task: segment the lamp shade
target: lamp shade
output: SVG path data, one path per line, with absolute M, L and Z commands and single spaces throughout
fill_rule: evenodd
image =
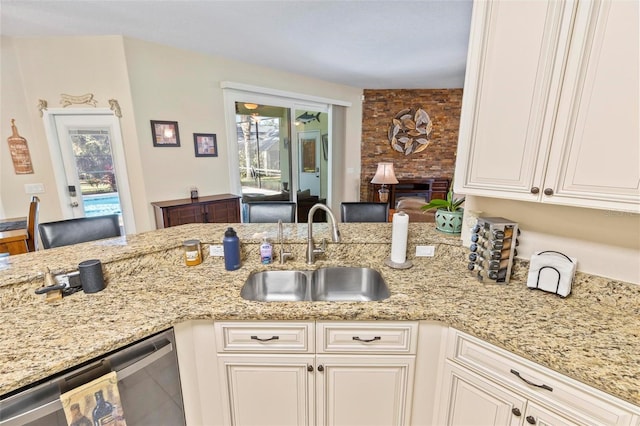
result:
M 387 162 L 378 163 L 377 170 L 371 182 L 371 183 L 376 184 L 397 184 L 398 182 L 394 170 L 393 163 Z

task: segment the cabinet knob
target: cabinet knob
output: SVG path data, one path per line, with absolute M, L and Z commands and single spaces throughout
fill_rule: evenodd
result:
M 512 414 L 518 417 L 521 416 L 521 411 L 516 407 L 515 406 L 512 410 Z
M 308 366 L 307 364 L 307 371 L 309 372 L 313 372 L 313 366 L 309 364 Z
M 545 195 L 550 196 L 554 194 L 554 193 L 553 189 L 549 188 L 545 188 L 544 193 Z
M 536 424 L 536 419 L 532 416 L 528 416 L 527 415 L 526 420 L 529 424 Z
M 533 194 L 538 194 L 540 191 L 541 190 L 537 187 L 532 187 L 530 191 Z
M 319 365 L 317 368 L 317 369 L 319 372 L 323 372 L 324 370 L 324 369 L 323 365 Z

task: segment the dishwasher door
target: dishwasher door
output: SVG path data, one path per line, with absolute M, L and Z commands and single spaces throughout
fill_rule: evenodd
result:
M 184 411 L 173 329 L 169 329 L 88 362 L 74 369 L 48 378 L 30 386 L 0 397 L 0 426 L 19 425 L 67 426 L 67 422 L 60 399 L 60 394 L 81 385 L 112 371 L 117 371 L 118 386 L 127 426 L 146 425 L 185 425 Z

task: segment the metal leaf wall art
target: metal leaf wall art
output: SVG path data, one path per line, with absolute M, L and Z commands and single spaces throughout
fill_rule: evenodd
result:
M 429 137 L 432 130 L 432 122 L 429 116 L 423 109 L 419 108 L 413 109 L 407 108 L 399 112 L 393 119 L 388 131 L 388 138 L 393 149 L 406 155 L 420 152 L 426 149 L 430 142 Z

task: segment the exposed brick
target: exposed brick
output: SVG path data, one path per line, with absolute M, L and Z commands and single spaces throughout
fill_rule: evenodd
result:
M 393 163 L 397 179 L 444 177 L 451 179 L 453 175 L 460 119 L 462 96 L 463 89 L 403 89 L 401 90 L 364 90 L 361 153 L 361 175 L 360 198 L 364 202 L 371 199 L 370 182 L 376 171 L 378 162 L 388 161 Z M 421 108 L 428 113 L 433 123 L 433 129 L 430 135 L 430 144 L 423 152 L 407 155 L 393 150 L 387 136 L 391 120 L 400 111 L 406 108 Z

